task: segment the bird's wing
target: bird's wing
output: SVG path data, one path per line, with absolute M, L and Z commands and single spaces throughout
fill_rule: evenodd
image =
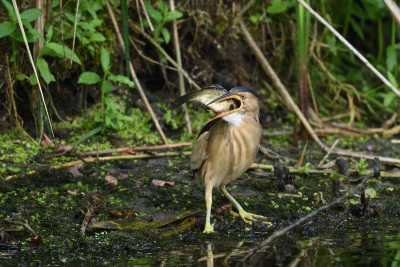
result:
M 191 161 L 191 167 L 194 176 L 196 175 L 198 171 L 208 158 L 208 155 L 206 150 L 208 145 L 209 135 L 210 130 L 215 123 L 221 119 L 216 119 L 206 124 L 201 131 L 197 139 L 192 152 Z

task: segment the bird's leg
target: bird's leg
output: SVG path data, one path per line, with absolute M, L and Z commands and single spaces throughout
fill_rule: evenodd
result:
M 220 189 L 223 194 L 227 197 L 234 207 L 238 210 L 239 214 L 244 221 L 245 222 L 251 225 L 253 223 L 250 221 L 255 221 L 258 219 L 267 219 L 266 217 L 250 213 L 246 212 L 236 200 L 229 194 L 225 188 L 225 186 L 220 186 Z M 238 214 L 233 212 L 232 211 L 232 215 L 237 216 L 238 216 Z M 266 223 L 270 224 L 269 222 Z
M 204 233 L 214 233 L 214 225 L 211 225 L 210 220 L 211 215 L 212 199 L 212 195 L 213 183 L 210 181 L 208 181 L 206 185 L 205 191 L 206 209 L 207 207 L 206 220 L 205 228 L 203 232 Z

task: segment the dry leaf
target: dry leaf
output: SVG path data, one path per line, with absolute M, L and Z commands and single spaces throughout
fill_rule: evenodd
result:
M 33 237 L 31 240 L 27 241 L 28 244 L 33 245 L 39 246 L 42 242 L 42 237 L 40 236 L 35 236 L 37 237 Z
M 75 189 L 73 190 L 67 190 L 67 193 L 72 196 L 78 195 L 77 194 L 77 190 Z
M 58 152 L 69 152 L 73 150 L 73 146 L 69 145 L 61 145 L 59 146 L 58 147 Z
M 49 146 L 54 147 L 54 144 L 50 139 L 44 132 L 42 135 L 41 146 L 45 146 L 43 147 Z
M 166 182 L 168 181 L 156 180 L 152 180 L 152 185 L 160 187 L 163 187 L 165 185 L 174 186 L 175 182 L 170 181 Z
M 75 178 L 81 175 L 81 173 L 79 171 L 79 165 L 75 165 L 67 168 L 67 172 L 70 172 L 74 177 Z
M 105 178 L 105 179 L 107 182 L 108 183 L 113 185 L 116 186 L 118 185 L 118 181 L 117 178 L 113 177 L 115 176 L 107 175 Z

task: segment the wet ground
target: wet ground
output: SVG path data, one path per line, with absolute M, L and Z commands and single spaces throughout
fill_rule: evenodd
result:
M 6 182 L 2 180 L 0 190 L 0 210 L 2 241 L 0 266 L 90 265 L 135 266 L 235 266 L 249 252 L 275 231 L 280 230 L 321 206 L 333 201 L 336 197 L 332 188 L 334 178 L 327 175 L 297 175 L 291 184 L 286 184 L 284 195 L 279 191 L 279 183 L 272 173 L 256 169 L 250 170 L 235 182 L 230 184 L 227 189 L 247 211 L 268 217 L 272 227 L 260 222 L 249 225 L 229 214 L 229 201 L 218 191 L 214 189 L 213 216 L 216 233 L 212 235 L 203 235 L 205 202 L 204 189 L 197 180 L 193 180 L 187 156 L 114 162 L 83 166 L 75 175 L 65 169 L 51 171 L 41 168 L 38 174 L 25 176 Z M 375 191 L 377 195 L 367 204 L 367 211 L 362 210 L 360 193 L 324 212 L 272 242 L 250 258 L 243 266 L 267 266 L 272 265 L 295 266 L 396 266 L 400 265 L 400 192 L 398 178 L 388 179 L 370 179 L 365 187 L 368 192 Z M 360 179 L 355 176 L 341 181 L 339 194 L 343 195 L 356 186 Z M 42 240 L 35 243 L 32 233 L 4 219 L 21 222 L 27 222 Z M 123 224 L 124 229 L 105 229 L 103 222 Z M 166 185 L 161 187 L 153 185 L 153 180 L 175 182 L 174 186 Z M 273 164 L 260 153 L 255 162 L 266 164 Z M 150 223 L 171 219 L 168 224 L 156 227 Z M 106 181 L 107 175 L 117 178 L 117 186 Z M 314 161 L 323 157 L 311 152 L 307 158 Z M 88 224 L 82 236 L 82 222 Z M 8 241 L 6 248 L 3 236 L 6 232 Z M 137 227 L 147 223 L 148 227 Z M 99 227 L 91 227 L 92 222 Z M 178 218 L 183 213 L 187 215 Z

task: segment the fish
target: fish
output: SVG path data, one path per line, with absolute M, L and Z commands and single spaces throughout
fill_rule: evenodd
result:
M 201 90 L 190 93 L 187 94 L 180 97 L 173 103 L 173 107 L 175 108 L 179 106 L 188 102 L 196 102 L 206 106 L 211 103 L 216 99 L 218 99 L 227 95 L 229 95 L 229 92 L 225 88 L 220 85 L 216 84 L 213 84 L 213 85 L 206 87 Z M 216 105 L 217 108 L 220 105 Z
M 243 108 L 243 102 L 240 96 L 231 93 L 222 86 L 217 84 L 213 84 L 213 85 L 206 87 L 201 90 L 187 94 L 178 98 L 174 103 L 174 108 L 188 102 L 196 102 L 211 108 L 210 111 L 214 112 L 214 116 L 207 121 L 207 123 L 224 116 L 238 111 Z

